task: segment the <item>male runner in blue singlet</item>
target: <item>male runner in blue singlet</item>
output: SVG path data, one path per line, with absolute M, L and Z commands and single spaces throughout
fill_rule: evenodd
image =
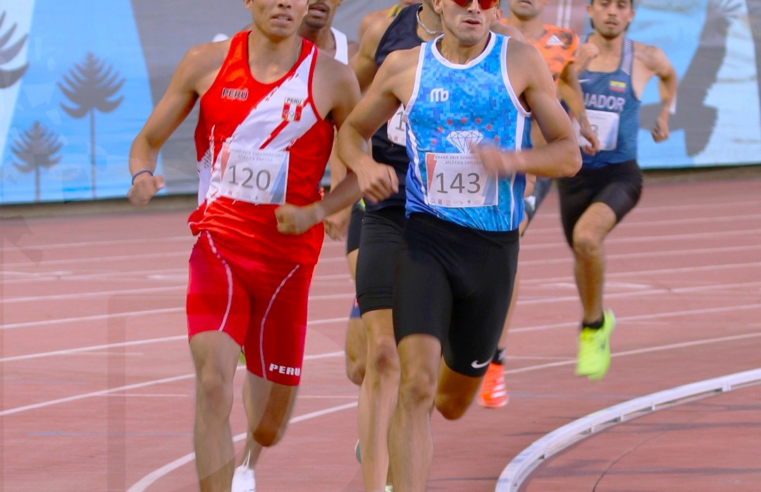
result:
M 612 311 L 603 312 L 604 256 L 603 244 L 606 237 L 639 200 L 642 188 L 642 174 L 636 160 L 640 97 L 648 81 L 656 75 L 660 83 L 661 109 L 652 132 L 654 142 L 661 142 L 669 137 L 668 122 L 670 109 L 676 93 L 677 79 L 674 69 L 661 49 L 635 42 L 625 37 L 625 31 L 634 17 L 632 0 L 592 0 L 587 9 L 594 30 L 580 50 L 576 62 L 588 117 L 600 141 L 602 151 L 593 155 L 583 154 L 583 168 L 576 177 L 559 180 L 561 218 L 566 239 L 573 252 L 575 263 L 574 272 L 583 310 L 576 374 L 598 381 L 606 374 L 610 364 L 610 336 L 616 323 Z
M 339 155 L 355 172 L 365 195 L 374 199 L 385 198 L 397 187 L 397 172 L 361 152 L 362 144 L 404 104 L 408 166 L 406 180 L 407 216 L 397 254 L 393 292 L 393 323 L 401 371 L 400 387 L 389 434 L 392 480 L 395 492 L 424 491 L 432 454 L 429 413 L 433 405 L 448 419 L 462 416 L 476 393 L 496 347 L 507 310 L 517 262 L 518 227 L 523 217 L 524 173 L 550 177 L 573 175 L 582 162 L 571 124 L 558 101 L 548 68 L 536 49 L 488 31 L 496 16 L 497 0 L 433 0 L 435 11 L 441 15 L 443 38 L 420 47 L 388 54 L 366 95 L 339 135 Z M 534 114 L 548 144 L 540 149 L 521 152 L 529 144 L 530 116 Z

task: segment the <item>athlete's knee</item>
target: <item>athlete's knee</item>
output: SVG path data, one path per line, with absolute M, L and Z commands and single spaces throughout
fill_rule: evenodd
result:
M 435 403 L 436 409 L 440 412 L 443 417 L 448 420 L 455 420 L 461 418 L 465 413 L 471 402 L 472 398 L 468 398 L 464 395 L 446 394 L 436 394 Z
M 198 377 L 196 387 L 197 406 L 200 412 L 209 417 L 214 416 L 226 418 L 229 416 L 232 407 L 234 396 L 232 381 L 220 372 L 208 369 L 203 371 Z
M 352 382 L 357 385 L 361 385 L 364 379 L 366 370 L 365 361 L 355 357 L 353 357 L 347 353 L 346 360 L 346 372 L 348 379 Z
M 393 336 L 386 336 L 382 337 L 376 337 L 369 342 L 367 366 L 380 377 L 396 377 L 399 372 L 399 357 L 396 342 Z
M 252 436 L 257 443 L 264 447 L 269 447 L 278 443 L 284 434 L 284 425 L 279 425 L 272 422 L 268 422 L 267 419 L 264 419 L 252 432 Z
M 573 234 L 573 251 L 576 256 L 582 258 L 587 258 L 598 257 L 602 252 L 602 238 L 593 232 L 588 230 L 576 228 Z
M 414 369 L 409 371 L 401 378 L 399 390 L 399 404 L 407 408 L 418 407 L 424 407 L 429 410 L 434 402 L 437 385 L 437 375 L 423 369 Z

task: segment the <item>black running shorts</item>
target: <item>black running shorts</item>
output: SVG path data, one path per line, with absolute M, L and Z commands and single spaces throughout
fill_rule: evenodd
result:
M 360 244 L 361 230 L 363 218 L 365 213 L 362 207 L 358 202 L 352 207 L 350 221 L 348 227 L 346 243 L 346 253 L 347 255 L 359 248 Z
M 448 367 L 457 373 L 478 378 L 484 374 L 496 350 L 507 313 L 515 278 L 519 247 L 518 231 L 502 232 L 485 232 L 463 227 L 419 212 L 409 218 L 398 253 L 394 289 L 393 318 L 397 343 L 410 334 L 424 334 L 434 336 L 441 342 L 443 358 Z
M 605 203 L 614 211 L 618 224 L 628 212 L 635 207 L 641 196 L 643 180 L 642 172 L 636 161 L 632 160 L 620 164 L 610 165 L 597 169 L 586 170 L 582 169 L 576 176 L 569 178 L 562 178 L 558 180 L 558 186 L 560 201 L 561 219 L 567 243 L 572 247 L 573 230 L 578 220 L 591 204 L 597 202 Z
M 391 206 L 365 212 L 362 227 L 359 252 L 357 261 L 356 288 L 360 312 L 363 314 L 375 310 L 392 308 L 394 279 L 394 265 L 397 252 L 406 220 L 404 207 L 396 206 Z

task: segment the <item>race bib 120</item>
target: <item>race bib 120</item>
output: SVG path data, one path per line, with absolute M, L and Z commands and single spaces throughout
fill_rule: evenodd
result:
M 449 208 L 461 208 L 491 206 L 498 205 L 498 198 L 497 175 L 486 171 L 478 157 L 472 154 L 446 153 L 426 153 L 426 165 L 429 203 L 434 206 Z
M 285 203 L 289 162 L 289 153 L 282 151 L 248 150 L 238 148 L 234 145 L 230 145 L 223 152 L 228 151 L 227 163 L 224 168 L 220 188 L 221 195 L 236 200 L 240 200 L 256 204 L 270 204 L 281 205 Z

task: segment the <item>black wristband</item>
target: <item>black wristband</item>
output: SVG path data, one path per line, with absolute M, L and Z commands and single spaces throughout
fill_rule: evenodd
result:
M 153 176 L 153 172 L 147 169 L 145 169 L 138 171 L 132 175 L 132 183 L 133 185 L 136 178 L 136 177 L 144 173 L 147 173 Z

